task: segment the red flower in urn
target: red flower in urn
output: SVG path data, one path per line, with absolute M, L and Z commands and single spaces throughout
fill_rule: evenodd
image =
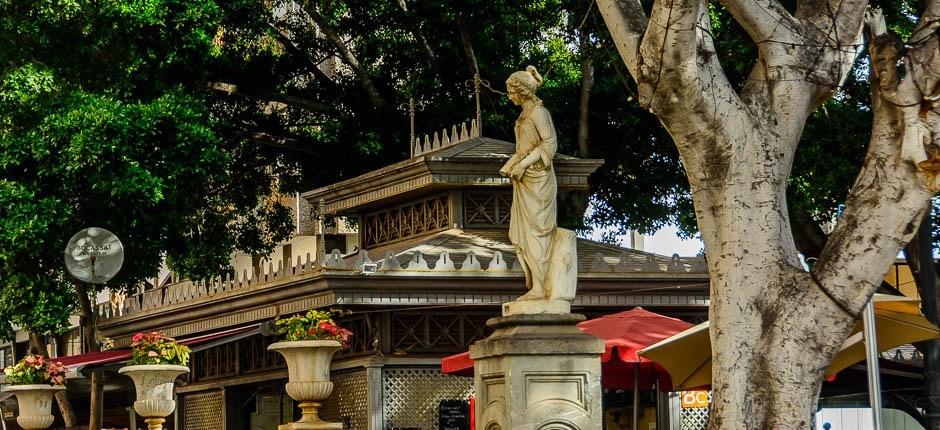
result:
M 339 326 L 332 318 L 332 314 L 327 311 L 310 310 L 304 315 L 296 314 L 290 317 L 275 319 L 275 325 L 283 340 L 288 341 L 317 340 L 336 340 L 342 343 L 344 347 L 348 347 L 349 339 L 352 335 L 352 332 Z

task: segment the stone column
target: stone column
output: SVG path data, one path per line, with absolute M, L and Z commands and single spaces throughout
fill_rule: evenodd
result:
M 476 430 L 601 430 L 602 422 L 600 372 L 600 356 L 604 351 L 603 341 L 580 331 L 575 325 L 586 318 L 581 314 L 516 314 L 491 319 L 486 323 L 496 331 L 487 338 L 472 345 L 470 351 L 475 373 L 475 401 Z

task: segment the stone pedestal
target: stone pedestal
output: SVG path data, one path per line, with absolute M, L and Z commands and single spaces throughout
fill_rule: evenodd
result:
M 603 341 L 580 331 L 575 325 L 585 317 L 577 314 L 519 314 L 490 319 L 487 324 L 495 330 L 493 334 L 471 346 L 470 353 L 474 361 L 476 408 L 476 430 L 601 430 L 602 421 L 601 400 L 601 368 L 600 357 L 604 350 Z

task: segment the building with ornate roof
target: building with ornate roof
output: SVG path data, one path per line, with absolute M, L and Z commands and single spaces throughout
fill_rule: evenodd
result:
M 488 335 L 486 320 L 499 314 L 500 305 L 524 293 L 524 278 L 507 235 L 512 194 L 510 183 L 497 172 L 515 148 L 512 143 L 480 136 L 475 124 L 414 145 L 412 158 L 302 194 L 303 206 L 315 209 L 315 220 L 342 217 L 344 224 L 358 231 L 355 247 L 301 254 L 285 252 L 283 258 L 254 263 L 227 276 L 198 283 L 174 278 L 119 301 L 100 305 L 99 330 L 120 348 L 128 345 L 134 332 L 160 330 L 183 341 L 195 339 L 189 378 L 177 387 L 179 403 L 174 428 L 187 430 L 248 429 L 276 429 L 276 424 L 289 421 L 295 409 L 283 390 L 287 372 L 279 356 L 265 349 L 274 339 L 264 322 L 312 308 L 332 309 L 340 316 L 340 323 L 355 332 L 349 349 L 338 354 L 333 363 L 334 392 L 321 411 L 326 419 L 343 422 L 355 430 L 436 429 L 440 400 L 465 399 L 472 391 L 472 379 L 440 373 L 440 358 L 467 350 L 471 343 Z M 594 317 L 639 306 L 695 322 L 705 320 L 708 303 L 708 277 L 703 259 L 663 256 L 578 238 L 578 293 L 572 311 Z M 561 199 L 566 193 L 586 191 L 589 177 L 603 161 L 558 155 L 554 161 Z M 127 387 L 114 372 L 119 365 L 104 360 L 70 363 L 77 372 L 104 367 L 107 381 L 116 381 L 105 396 L 111 412 L 120 410 Z M 316 239 L 324 244 L 322 227 Z

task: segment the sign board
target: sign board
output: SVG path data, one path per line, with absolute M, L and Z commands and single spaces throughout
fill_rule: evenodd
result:
M 681 402 L 681 408 L 705 408 L 709 407 L 709 392 L 705 391 L 683 391 L 680 396 Z
M 121 268 L 124 258 L 124 251 L 121 242 L 114 234 L 103 228 L 89 227 L 78 232 L 69 240 L 64 253 L 66 268 L 69 273 L 78 280 L 93 284 L 103 284 L 115 276 Z
M 442 400 L 439 404 L 439 430 L 470 430 L 470 419 L 469 402 L 465 400 Z

